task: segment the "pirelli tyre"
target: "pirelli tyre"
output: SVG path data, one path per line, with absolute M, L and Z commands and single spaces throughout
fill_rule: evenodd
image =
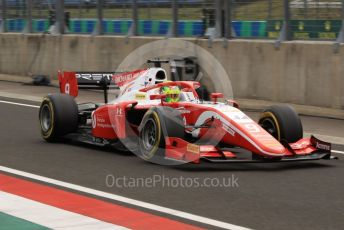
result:
M 165 161 L 165 137 L 175 137 L 184 138 L 184 123 L 180 112 L 172 108 L 164 106 L 152 108 L 146 112 L 139 127 L 139 153 L 142 158 L 148 161 L 155 163 L 160 163 Z
M 65 135 L 76 131 L 78 124 L 78 108 L 76 103 L 73 97 L 69 95 L 65 94 L 52 94 L 45 97 L 42 102 L 40 106 L 39 113 L 39 118 L 41 134 L 44 140 L 51 142 L 55 141 Z
M 300 118 L 296 112 L 293 108 L 287 105 L 273 105 L 264 110 L 260 118 L 258 123 L 273 136 L 278 140 L 281 141 L 283 140 L 289 142 L 287 143 L 292 143 L 297 141 L 303 137 L 303 129 L 302 124 Z

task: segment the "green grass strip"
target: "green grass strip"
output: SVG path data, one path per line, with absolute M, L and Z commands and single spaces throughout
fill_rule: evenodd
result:
M 0 212 L 0 230 L 24 230 L 22 229 L 29 230 L 43 230 L 50 229 L 45 227 L 31 222 L 23 219 Z

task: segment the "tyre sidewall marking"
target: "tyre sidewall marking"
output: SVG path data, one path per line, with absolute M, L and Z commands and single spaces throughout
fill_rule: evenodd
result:
M 147 154 L 143 155 L 143 158 L 147 160 L 151 159 L 156 153 L 158 150 L 161 139 L 161 125 L 160 121 L 159 116 L 156 111 L 151 111 L 146 114 L 146 116 L 152 116 L 153 120 L 156 122 L 158 135 L 157 136 L 157 140 L 154 146 L 151 151 Z
M 264 119 L 267 118 L 269 118 L 273 120 L 276 126 L 277 131 L 278 141 L 282 140 L 281 139 L 281 132 L 280 125 L 277 118 L 276 117 L 272 112 L 266 111 L 268 112 L 263 112 L 263 113 L 260 119 L 259 118 L 259 122 Z
M 54 113 L 53 104 L 52 104 L 50 99 L 46 97 L 46 98 L 43 99 L 42 105 L 44 104 L 48 104 L 48 108 L 51 116 L 51 124 L 47 132 L 44 132 L 42 128 L 41 129 L 41 133 L 44 138 L 49 138 L 52 134 L 54 127 L 54 122 L 55 124 L 54 117 Z

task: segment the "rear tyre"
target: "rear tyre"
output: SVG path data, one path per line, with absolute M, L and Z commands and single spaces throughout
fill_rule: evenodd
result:
M 287 105 L 273 105 L 264 110 L 258 123 L 268 132 L 278 140 L 280 141 L 284 140 L 288 142 L 288 143 L 292 143 L 297 141 L 303 137 L 303 131 L 302 124 L 300 118 L 296 112 L 293 108 Z
M 78 108 L 74 98 L 69 95 L 65 94 L 52 94 L 45 97 L 42 102 L 39 111 L 39 117 L 41 133 L 42 137 L 47 141 L 51 142 L 56 141 L 61 137 L 65 135 L 76 131 L 78 126 Z
M 166 144 L 165 143 L 165 137 L 175 137 L 184 138 L 184 125 L 182 117 L 179 111 L 169 107 L 156 107 L 147 111 L 143 119 L 139 128 L 139 138 L 140 156 L 145 160 L 150 161 L 154 163 L 159 163 L 164 161 Z

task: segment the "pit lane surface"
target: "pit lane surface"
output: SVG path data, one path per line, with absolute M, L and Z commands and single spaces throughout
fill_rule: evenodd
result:
M 37 108 L 27 107 L 17 105 L 0 103 L 1 128 L 0 133 L 0 165 L 79 185 L 179 210 L 246 227 L 257 229 L 342 229 L 344 222 L 344 201 L 343 197 L 344 185 L 343 154 L 335 154 L 342 160 L 336 161 L 326 161 L 270 164 L 186 165 L 171 167 L 155 165 L 145 162 L 131 154 L 79 144 L 47 143 L 42 140 L 39 133 Z M 167 186 L 167 181 L 177 180 L 181 177 L 185 179 L 192 178 L 203 182 L 207 177 L 219 181 L 223 178 L 237 178 L 237 184 L 233 183 L 232 187 L 204 186 Z M 115 178 L 144 178 L 165 177 L 166 184 L 158 183 L 154 186 L 143 186 L 125 187 L 122 182 L 116 186 L 107 186 L 106 179 L 109 174 Z M 38 103 L 15 99 L 0 98 L 2 100 L 34 105 Z M 214 227 L 183 220 L 167 215 L 167 217 L 208 228 Z M 336 145 L 334 149 L 344 152 L 344 146 Z M 342 125 L 343 121 L 336 120 L 337 124 L 333 129 Z

